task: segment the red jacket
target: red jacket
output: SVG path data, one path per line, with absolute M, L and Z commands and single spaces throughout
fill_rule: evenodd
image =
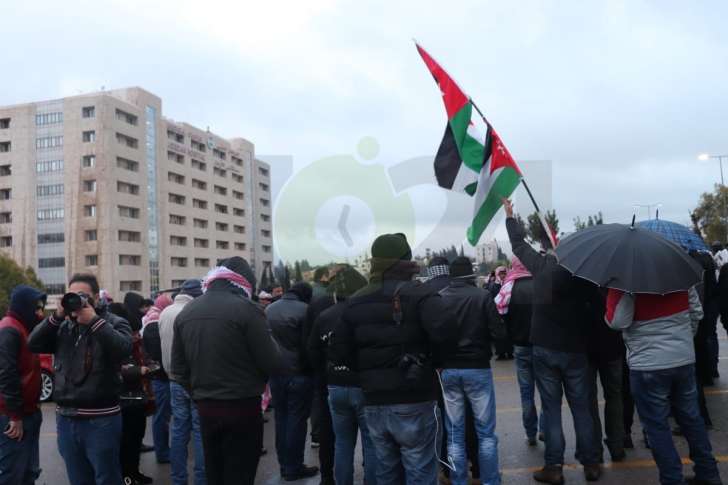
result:
M 12 418 L 17 419 L 33 414 L 39 409 L 38 405 L 41 389 L 41 369 L 39 356 L 30 352 L 28 348 L 28 331 L 22 323 L 11 315 L 6 315 L 0 322 L 0 330 L 7 328 L 14 328 L 20 336 L 20 347 L 17 352 L 17 366 L 15 370 L 21 386 L 22 405 L 19 409 L 14 406 L 8 406 L 4 395 L 0 392 L 0 415 L 7 415 Z

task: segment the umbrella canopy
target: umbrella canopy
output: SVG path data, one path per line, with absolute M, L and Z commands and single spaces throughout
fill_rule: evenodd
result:
M 687 290 L 701 281 L 703 272 L 702 268 L 679 246 L 656 233 L 642 228 L 619 224 L 607 224 L 591 227 L 575 233 L 564 239 L 556 249 L 560 264 L 576 276 L 586 279 L 600 286 L 617 289 L 632 293 L 664 294 Z
M 652 220 L 648 220 L 637 223 L 638 226 L 657 233 L 679 245 L 687 251 L 695 250 L 698 251 L 709 251 L 708 247 L 701 237 L 694 232 L 688 227 L 678 223 L 657 219 Z

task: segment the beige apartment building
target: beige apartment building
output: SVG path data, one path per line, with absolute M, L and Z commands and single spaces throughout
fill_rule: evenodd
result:
M 271 221 L 270 166 L 255 158 L 254 144 L 242 138 L 225 139 L 208 131 L 163 117 L 161 98 L 136 87 L 75 96 L 56 100 L 0 107 L 0 250 L 10 254 L 21 266 L 33 266 L 51 294 L 63 294 L 68 277 L 77 272 L 93 272 L 116 299 L 131 290 L 147 295 L 161 289 L 175 287 L 188 278 L 202 277 L 220 259 L 239 254 L 252 263 L 258 277 L 273 258 Z

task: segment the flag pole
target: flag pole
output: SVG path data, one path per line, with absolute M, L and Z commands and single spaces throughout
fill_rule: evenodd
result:
M 542 214 L 538 205 L 524 177 L 522 175 L 521 181 L 535 209 L 536 213 L 553 248 L 555 248 L 555 241 L 550 228 Z M 469 98 L 470 102 L 487 126 L 490 127 L 489 123 L 482 112 L 472 98 Z

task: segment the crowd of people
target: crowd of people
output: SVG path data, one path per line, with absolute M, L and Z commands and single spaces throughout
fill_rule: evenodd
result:
M 606 449 L 612 462 L 622 461 L 634 444 L 631 432 L 635 408 L 663 484 L 720 484 L 721 480 L 707 432 L 712 425 L 702 389 L 718 377 L 717 321 L 728 322 L 728 265 L 720 267 L 709 253 L 693 255 L 705 268 L 702 286 L 666 295 L 631 294 L 595 286 L 564 269 L 551 252 L 534 250 L 506 201 L 507 228 L 514 255 L 509 268 L 500 267 L 481 289 L 469 257 L 431 259 L 424 280 L 404 234 L 384 234 L 373 241 L 369 279 L 345 263 L 316 271 L 313 282 L 259 289 L 248 261 L 238 256 L 221 261 L 206 276 L 149 300 L 131 291 L 117 304 L 91 274 L 73 275 L 61 304 L 46 317 L 46 297 L 40 290 L 21 285 L 12 292 L 9 312 L 0 322 L 0 463 L 0 484 L 30 484 L 39 476 L 40 376 L 38 353 L 53 354 L 58 449 L 72 485 L 129 485 L 153 483 L 139 468 L 147 417 L 152 416 L 153 449 L 157 463 L 169 463 L 172 484 L 188 484 L 188 448 L 192 447 L 195 485 L 253 484 L 263 448 L 265 409 L 273 407 L 276 456 L 284 482 L 320 475 L 321 485 L 353 485 L 356 443 L 360 439 L 366 485 L 500 483 L 495 388 L 490 359 L 514 359 L 521 400 L 525 447 L 544 442 L 544 466 L 532 476 L 541 483 L 562 484 L 565 446 L 561 409 L 564 395 L 574 419 L 576 455 L 587 481 L 600 480 Z M 672 434 L 682 433 L 689 445 L 696 476 L 685 479 Z M 318 447 L 318 467 L 304 462 L 310 420 L 312 445 Z M 599 385 L 605 401 L 603 420 L 598 403 Z M 536 389 L 540 397 L 541 413 L 536 408 Z

